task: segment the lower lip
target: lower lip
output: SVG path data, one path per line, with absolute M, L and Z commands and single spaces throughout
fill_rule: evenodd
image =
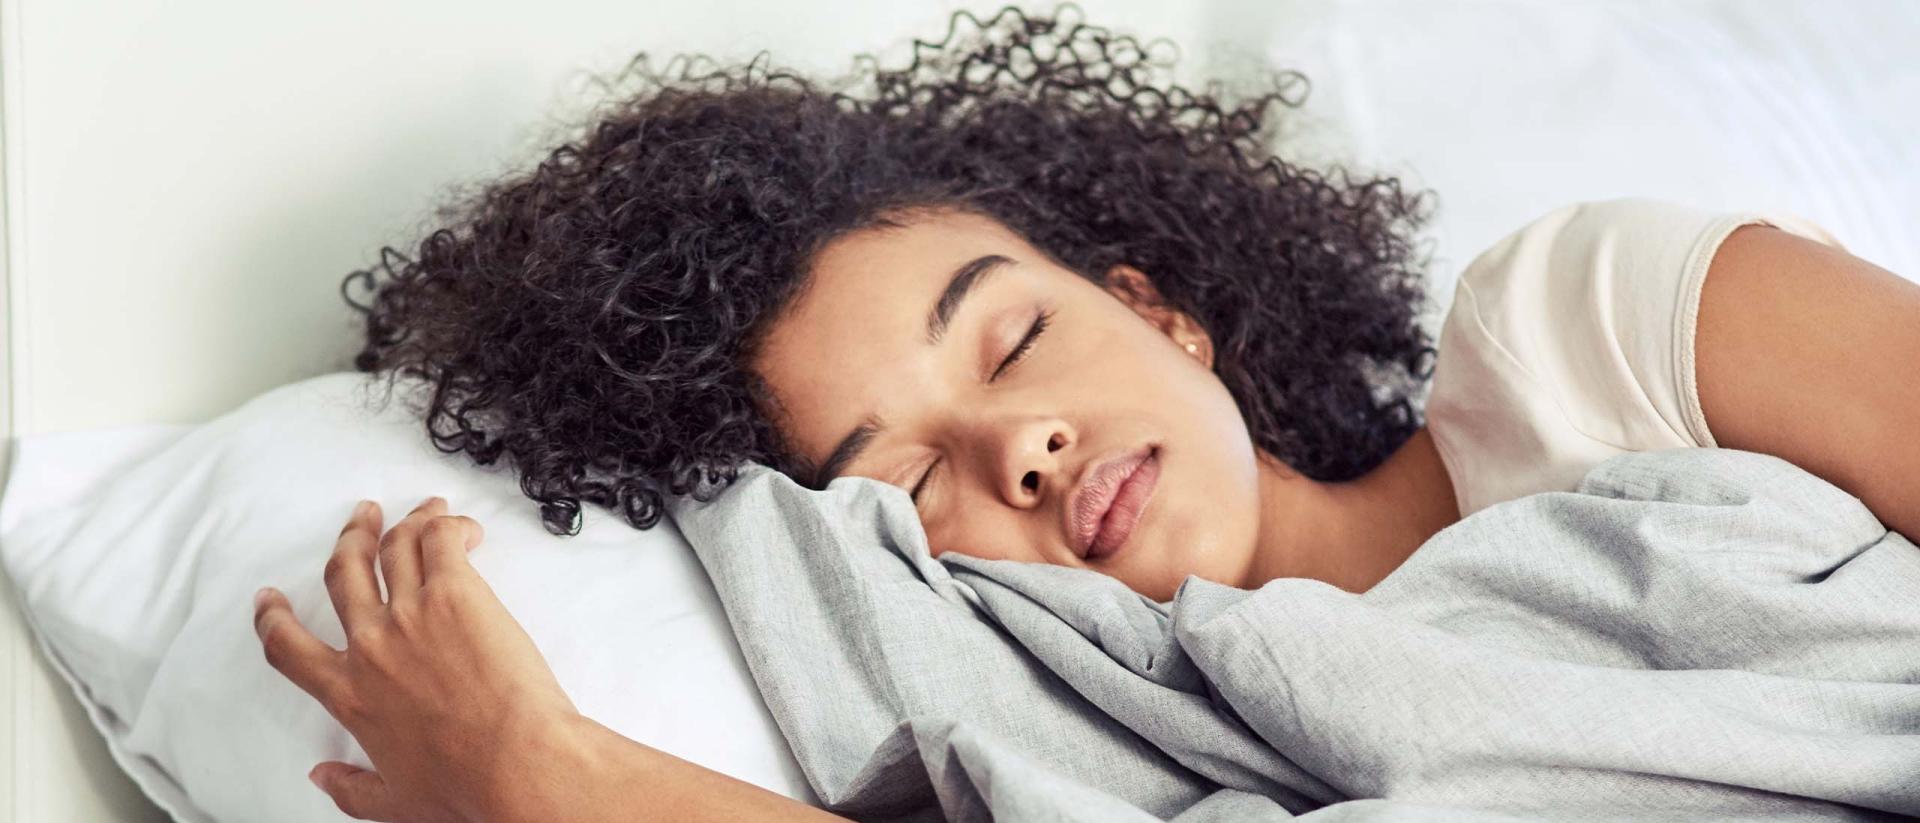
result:
M 1104 515 L 1088 553 L 1088 559 L 1098 559 L 1113 555 L 1123 548 L 1154 492 L 1159 469 L 1158 452 L 1156 447 L 1118 489 L 1108 512 Z

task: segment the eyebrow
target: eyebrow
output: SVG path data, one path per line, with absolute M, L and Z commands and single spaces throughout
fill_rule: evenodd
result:
M 926 324 L 926 339 L 929 345 L 939 345 L 951 320 L 967 297 L 992 274 L 1002 266 L 1014 262 L 1003 255 L 989 254 L 968 261 L 955 271 L 928 316 Z M 885 428 L 884 422 L 876 415 L 870 414 L 851 432 L 840 440 L 815 475 L 813 486 L 820 489 L 839 476 Z
M 953 274 L 927 319 L 927 342 L 934 346 L 940 342 L 951 319 L 965 299 L 979 283 L 983 282 L 1002 265 L 1013 262 L 1008 258 L 1000 255 L 986 255 L 965 263 Z

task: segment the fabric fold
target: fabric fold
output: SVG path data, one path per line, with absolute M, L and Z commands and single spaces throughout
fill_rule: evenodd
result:
M 1779 458 L 1718 448 L 1622 454 L 1593 469 L 1574 492 L 1539 494 L 1488 507 L 1439 532 L 1380 584 L 1358 596 L 1316 580 L 1282 577 L 1250 592 L 1190 577 L 1169 603 L 1156 603 L 1091 570 L 948 554 L 932 559 L 906 493 L 874 481 L 845 477 L 820 494 L 761 470 L 709 505 L 682 504 L 674 516 L 712 576 L 758 683 L 815 789 L 830 808 L 856 816 L 937 812 L 952 820 L 1345 820 L 1462 819 L 1664 820 L 1719 819 L 1873 820 L 1920 814 L 1920 547 L 1881 525 L 1856 498 Z

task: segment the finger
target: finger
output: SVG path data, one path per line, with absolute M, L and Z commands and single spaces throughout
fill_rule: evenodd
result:
M 416 591 L 421 583 L 421 563 L 418 542 L 419 532 L 426 522 L 446 512 L 446 500 L 436 496 L 427 498 L 382 537 L 379 546 L 380 566 L 386 582 L 388 602 Z
M 376 772 L 363 769 L 343 762 L 329 761 L 317 765 L 308 775 L 310 780 L 333 800 L 342 812 L 357 819 L 384 821 L 398 821 L 391 813 L 391 797 L 384 779 Z
M 350 634 L 357 625 L 377 623 L 383 605 L 373 567 L 373 556 L 377 552 L 381 516 L 377 502 L 361 501 L 338 537 L 335 549 L 322 574 L 331 600 L 343 626 Z
M 342 693 L 345 682 L 341 653 L 317 638 L 300 623 L 284 594 L 268 586 L 256 594 L 254 624 L 267 661 L 270 665 L 332 712 L 335 698 Z
M 380 533 L 383 517 L 383 512 L 377 501 L 364 499 L 358 502 L 342 530 L 343 535 L 351 530 L 358 529 L 369 531 L 377 537 Z
M 425 577 L 429 579 L 444 575 L 455 574 L 472 570 L 466 554 L 484 539 L 484 529 L 475 519 L 465 516 L 443 516 L 432 521 L 423 537 L 421 552 Z

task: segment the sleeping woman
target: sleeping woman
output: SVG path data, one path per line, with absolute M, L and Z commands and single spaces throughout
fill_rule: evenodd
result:
M 584 502 L 606 506 L 640 529 L 658 522 L 669 494 L 711 498 L 753 460 L 815 488 L 853 475 L 900 487 L 916 505 L 931 550 L 1093 569 L 1164 601 L 1191 575 L 1244 588 L 1301 576 L 1364 593 L 1448 524 L 1504 499 L 1572 488 L 1593 465 L 1623 451 L 1714 446 L 1777 454 L 1858 497 L 1893 530 L 1920 536 L 1920 287 L 1846 252 L 1826 230 L 1790 214 L 1709 212 L 1645 198 L 1568 204 L 1522 226 L 1468 264 L 1434 337 L 1417 244 L 1430 204 L 1394 180 L 1304 169 L 1270 153 L 1275 111 L 1299 77 L 1238 103 L 1169 82 L 1151 47 L 1082 23 L 1010 12 L 917 49 L 905 69 L 866 68 L 834 86 L 751 64 L 663 73 L 635 64 L 646 88 L 597 112 L 592 126 L 531 169 L 489 183 L 407 254 L 393 249 L 345 283 L 368 333 L 355 367 L 433 385 L 424 423 L 436 444 L 482 464 L 509 459 L 551 532 L 576 531 Z M 433 498 L 384 532 L 377 508 L 354 513 L 325 575 L 350 643 L 335 651 L 302 628 L 279 593 L 266 590 L 256 623 L 270 662 L 327 706 L 361 742 L 378 771 L 323 763 L 314 779 L 349 815 L 378 820 L 782 819 L 826 813 L 624 739 L 576 713 L 530 642 L 464 559 L 482 527 Z

